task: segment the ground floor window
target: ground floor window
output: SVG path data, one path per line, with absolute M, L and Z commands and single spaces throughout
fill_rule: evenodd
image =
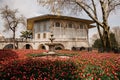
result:
M 57 44 L 59 45 L 55 45 L 55 50 L 63 50 L 64 48 L 65 47 L 61 44 Z
M 40 39 L 40 34 L 39 35 L 38 33 L 37 38 Z
M 39 49 L 47 50 L 46 49 L 45 45 L 41 44 L 39 45 Z
M 5 45 L 6 46 L 2 49 L 13 49 L 13 44 L 9 44 Z
M 30 44 L 26 44 L 24 47 L 24 49 L 32 49 L 32 46 Z
M 46 33 L 43 33 L 43 38 L 46 38 Z

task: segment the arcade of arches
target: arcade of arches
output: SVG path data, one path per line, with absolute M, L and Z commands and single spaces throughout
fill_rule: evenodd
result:
M 61 44 L 56 44 L 54 48 L 56 50 L 60 50 L 64 49 L 64 46 Z M 38 49 L 47 50 L 47 47 L 49 46 L 42 44 L 41 43 L 38 47 Z M 25 44 L 23 47 L 23 49 L 33 49 L 33 46 L 30 44 Z M 5 45 L 6 46 L 2 49 L 13 49 L 13 44 L 9 44 Z

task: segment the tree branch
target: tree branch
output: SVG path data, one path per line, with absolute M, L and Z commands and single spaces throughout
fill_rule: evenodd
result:
M 102 10 L 103 22 L 104 26 L 102 27 L 107 27 L 108 23 L 107 21 L 108 17 L 107 16 L 107 12 L 106 5 L 107 5 L 104 1 L 100 0 L 101 10 Z
M 78 4 L 81 8 L 82 6 L 82 9 L 90 16 L 88 17 L 92 17 L 90 18 L 102 27 L 103 27 L 103 24 L 102 23 L 97 20 L 99 19 L 95 19 L 97 18 L 91 14 L 81 3 L 76 2 L 76 4 Z

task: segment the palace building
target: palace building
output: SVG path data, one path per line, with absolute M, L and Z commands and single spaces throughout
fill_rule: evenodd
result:
M 88 48 L 89 46 L 89 37 L 88 35 L 89 29 L 95 27 L 95 26 L 90 25 L 94 23 L 94 21 L 90 20 L 83 19 L 72 17 L 57 15 L 43 15 L 41 16 L 35 17 L 27 19 L 27 30 L 31 30 L 33 35 L 32 34 L 32 39 L 26 41 L 21 38 L 16 39 L 16 46 L 14 46 L 18 49 L 34 49 L 38 50 L 39 49 L 43 49 L 50 50 L 50 46 L 48 45 L 52 42 L 50 41 L 51 35 L 53 35 L 53 39 L 54 49 L 57 50 L 64 49 L 68 49 L 70 50 L 74 48 L 78 49 L 83 48 Z M 4 38 L 0 36 L 0 49 L 12 49 L 13 47 L 13 41 L 12 37 L 11 39 Z
M 55 47 L 54 47 L 56 50 L 61 49 L 70 49 L 70 50 L 74 47 L 85 47 L 85 48 L 89 47 L 89 43 L 88 39 L 89 37 L 88 35 L 89 29 L 95 27 L 90 24 L 93 24 L 94 22 L 95 21 L 83 19 L 72 17 L 57 15 L 42 15 L 44 16 L 40 16 L 27 19 L 27 28 L 28 30 L 32 30 L 33 34 L 33 41 L 32 39 L 33 44 L 32 44 L 33 49 L 45 49 L 49 50 L 49 46 L 46 44 L 50 43 L 50 35 L 52 34 L 54 38 L 53 44 L 54 43 L 55 43 Z

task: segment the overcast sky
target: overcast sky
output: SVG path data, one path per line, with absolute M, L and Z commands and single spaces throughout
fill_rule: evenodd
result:
M 48 9 L 44 8 L 39 5 L 38 6 L 37 0 L 0 0 L 0 8 L 5 6 L 6 5 L 10 5 L 8 6 L 12 9 L 18 9 L 19 13 L 23 15 L 27 18 L 38 16 L 46 14 L 49 14 L 50 13 Z M 110 16 L 109 21 L 109 25 L 113 27 L 114 26 L 120 26 L 120 10 Z M 4 30 L 2 20 L 0 17 L 0 33 L 2 33 L 3 35 L 4 35 L 8 37 L 9 36 L 11 35 L 6 35 L 4 32 L 4 34 L 3 33 L 2 31 Z M 84 16 L 82 13 L 81 15 L 77 16 L 79 15 L 73 15 L 80 18 L 90 19 L 89 18 L 88 16 L 84 14 Z M 92 36 L 95 32 L 96 34 L 96 29 L 90 29 L 89 35 Z M 24 28 L 19 28 L 19 31 L 16 33 L 20 34 L 20 31 L 24 30 L 22 29 Z M 63 14 L 66 15 L 71 15 L 69 14 Z M 17 37 L 19 36 L 18 34 Z

